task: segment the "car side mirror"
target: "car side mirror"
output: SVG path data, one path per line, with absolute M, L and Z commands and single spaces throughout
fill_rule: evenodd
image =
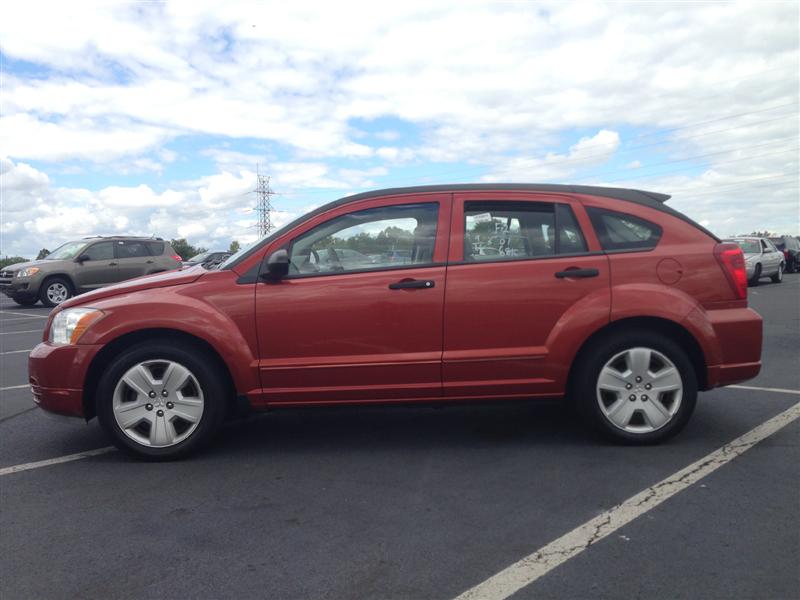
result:
M 278 281 L 289 274 L 289 255 L 286 249 L 279 249 L 271 254 L 267 260 L 267 271 L 261 274 L 261 278 L 271 281 Z
M 82 254 L 77 257 L 76 262 L 82 263 L 86 261 L 90 261 L 91 260 L 90 255 L 86 254 Z

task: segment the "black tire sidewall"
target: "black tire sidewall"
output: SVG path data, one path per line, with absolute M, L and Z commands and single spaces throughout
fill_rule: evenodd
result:
M 669 337 L 660 334 L 643 331 L 644 332 L 626 332 L 607 337 L 592 344 L 582 356 L 582 363 L 576 371 L 576 380 L 573 401 L 586 421 L 596 430 L 614 441 L 629 444 L 653 444 L 669 439 L 683 429 L 694 411 L 697 397 L 697 376 L 694 368 L 685 351 Z M 615 355 L 633 347 L 646 347 L 659 351 L 672 361 L 680 373 L 683 383 L 683 390 L 681 404 L 677 413 L 669 423 L 656 431 L 639 434 L 627 432 L 610 423 L 600 409 L 596 396 L 596 385 L 600 371 L 607 362 Z
M 184 457 L 199 450 L 210 442 L 224 418 L 226 403 L 226 387 L 219 371 L 220 366 L 202 351 L 185 344 L 179 344 L 158 340 L 137 345 L 127 350 L 114 359 L 100 379 L 96 395 L 96 412 L 99 422 L 117 448 L 137 457 L 147 460 L 172 460 Z M 188 438 L 173 446 L 166 448 L 153 448 L 141 445 L 127 436 L 116 422 L 113 412 L 113 394 L 118 381 L 128 369 L 142 361 L 164 359 L 179 363 L 189 369 L 199 382 L 204 398 L 204 410 L 198 427 Z
M 59 282 L 63 284 L 67 289 L 69 294 L 64 301 L 65 302 L 75 295 L 75 291 L 70 281 L 63 277 L 56 276 L 52 277 L 48 277 L 42 284 L 39 295 L 39 299 L 44 306 L 52 308 L 59 305 L 51 302 L 47 296 L 47 288 L 54 283 Z
M 759 285 L 759 280 L 761 276 L 761 265 L 757 264 L 755 268 L 753 277 L 748 282 L 750 286 L 754 287 Z
M 20 299 L 12 297 L 12 300 L 17 304 L 24 307 L 29 307 L 34 306 L 38 302 L 38 298 L 28 299 Z

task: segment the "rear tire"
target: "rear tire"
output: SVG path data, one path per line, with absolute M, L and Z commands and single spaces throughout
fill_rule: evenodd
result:
M 771 276 L 771 281 L 774 283 L 781 283 L 783 280 L 783 264 L 779 265 L 778 270 L 775 274 Z
M 759 285 L 759 281 L 761 276 L 762 269 L 760 264 L 756 264 L 753 276 L 748 282 L 751 287 L 755 287 Z
M 219 364 L 205 353 L 187 344 L 175 343 L 160 339 L 136 345 L 119 355 L 108 367 L 98 383 L 96 398 L 96 412 L 101 425 L 117 448 L 138 458 L 150 461 L 172 460 L 182 458 L 203 448 L 211 441 L 225 417 L 228 393 Z
M 74 291 L 71 283 L 68 279 L 58 276 L 48 278 L 44 281 L 40 289 L 39 298 L 44 305 L 51 308 L 60 305 L 74 295 Z
M 574 373 L 573 402 L 589 425 L 609 439 L 626 444 L 639 445 L 659 443 L 672 437 L 684 428 L 695 407 L 697 395 L 697 377 L 693 366 L 683 348 L 668 337 L 654 332 L 642 331 L 629 331 L 602 338 L 594 343 L 582 353 L 581 361 Z

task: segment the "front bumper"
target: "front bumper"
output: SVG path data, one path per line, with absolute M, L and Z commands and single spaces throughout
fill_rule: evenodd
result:
M 74 345 L 56 346 L 44 341 L 34 348 L 29 357 L 29 379 L 35 403 L 44 410 L 61 415 L 79 417 L 84 417 L 83 402 L 83 388 L 89 365 L 101 346 L 89 345 Z
M 38 284 L 34 283 L 30 278 L 23 278 L 19 279 L 16 278 L 12 279 L 0 279 L 0 292 L 9 297 L 23 300 L 36 298 L 38 294 Z

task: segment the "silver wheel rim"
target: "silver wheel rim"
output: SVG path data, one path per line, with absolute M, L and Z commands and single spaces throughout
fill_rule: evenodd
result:
M 60 304 L 69 298 L 69 291 L 65 285 L 59 282 L 51 283 L 47 288 L 46 293 L 48 300 L 54 304 Z
M 187 439 L 195 431 L 201 420 L 204 408 L 204 396 L 198 381 L 189 369 L 174 361 L 157 359 L 142 362 L 130 368 L 119 380 L 113 393 L 113 412 L 117 424 L 127 437 L 144 446 L 162 448 L 173 446 Z
M 681 405 L 683 389 L 682 378 L 676 366 L 662 353 L 650 348 L 642 347 L 633 347 L 617 354 L 608 361 L 601 370 L 596 387 L 596 398 L 602 413 L 611 424 L 627 433 L 640 434 L 652 432 L 662 428 L 672 421 Z

